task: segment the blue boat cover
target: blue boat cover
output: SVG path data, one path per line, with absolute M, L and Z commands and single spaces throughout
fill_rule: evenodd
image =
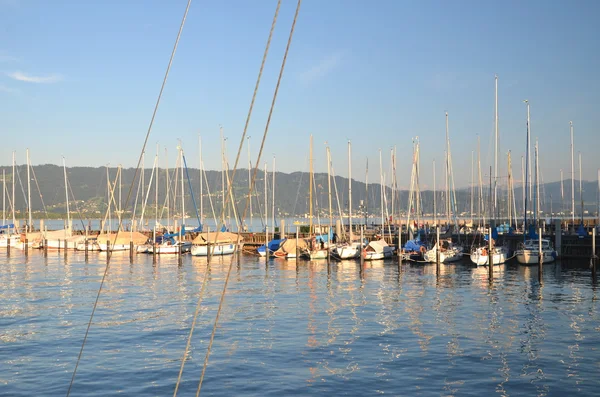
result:
M 6 224 L 8 225 L 4 225 L 0 226 L 0 229 L 10 229 L 15 228 L 14 224 Z
M 415 251 L 419 251 L 421 247 L 421 246 L 425 245 L 419 240 L 421 239 L 414 239 L 406 242 L 404 246 L 404 250 L 407 252 Z
M 583 237 L 587 235 L 587 233 L 583 225 L 581 224 L 580 224 L 577 230 L 577 233 L 579 237 Z

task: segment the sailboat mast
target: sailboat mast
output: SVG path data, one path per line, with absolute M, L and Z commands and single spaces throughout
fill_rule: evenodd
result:
M 167 148 L 165 148 L 165 152 L 166 170 L 165 168 L 166 174 L 166 196 L 167 224 L 167 228 L 170 228 L 170 191 L 169 178 L 169 174 L 168 155 Z
M 572 212 L 572 224 L 574 225 L 575 212 L 574 189 L 574 180 L 575 176 L 574 171 L 574 141 L 573 124 L 571 120 L 570 122 L 570 126 L 571 148 L 571 192 Z
M 451 212 L 450 206 L 450 202 L 449 171 L 449 143 L 448 145 L 449 139 L 448 112 L 445 113 L 446 121 L 446 132 L 445 147 L 446 145 L 445 152 L 445 179 L 446 211 L 448 227 L 450 224 L 450 217 L 451 219 L 450 210 Z
M 249 200 L 250 222 L 250 230 L 251 230 L 253 222 L 252 198 L 251 183 L 251 176 L 252 164 L 251 160 L 250 141 L 251 136 L 247 136 L 247 140 L 248 162 L 248 172 Z
M 536 194 L 535 203 L 535 211 L 534 220 L 536 228 L 537 229 L 538 218 L 539 214 L 540 191 L 539 174 L 539 169 L 538 146 L 537 137 L 536 139 L 535 148 L 535 183 L 536 187 L 535 196 Z
M 5 225 L 6 223 L 5 203 L 6 195 L 6 186 L 5 175 L 5 171 L 3 168 L 3 201 L 2 205 L 3 221 L 2 225 Z
M 313 137 L 314 136 L 310 135 L 309 144 L 309 232 L 312 237 L 313 230 L 313 208 L 312 204 L 313 204 L 312 200 L 313 190 L 312 186 L 313 182 Z
M 579 152 L 579 178 L 580 176 L 579 187 L 580 196 L 581 206 L 581 217 L 582 223 L 583 225 L 584 208 L 583 203 L 582 184 L 582 165 L 581 152 Z
M 511 190 L 511 186 L 512 178 L 511 180 L 512 175 L 511 171 L 512 171 L 511 167 L 512 167 L 510 156 L 510 149 L 508 152 L 508 182 L 506 186 L 507 187 L 508 197 L 508 226 L 511 227 L 512 225 L 512 208 L 511 204 L 512 204 Z
M 494 160 L 494 207 L 493 209 L 494 213 L 495 218 L 498 210 L 497 199 L 498 163 L 498 77 L 499 76 L 495 75 L 495 137 Z
M 527 107 L 527 116 L 526 141 L 525 172 L 525 191 L 524 214 L 524 238 L 525 238 L 527 231 L 528 226 L 527 221 L 527 207 L 528 197 L 530 201 L 531 199 L 532 189 L 529 189 L 529 196 L 527 193 L 527 189 L 530 188 L 531 181 L 530 158 L 531 154 L 530 153 L 530 108 L 528 100 L 524 101 Z
M 222 192 L 221 199 L 222 197 L 223 218 L 225 215 L 225 204 L 226 200 L 225 195 L 225 174 L 224 176 L 225 169 L 224 144 L 223 129 L 221 125 L 220 127 L 221 149 L 221 168 Z
M 383 178 L 382 157 L 382 153 L 380 148 L 379 151 L 380 173 L 380 199 L 381 205 L 380 203 L 381 211 L 381 221 L 382 237 L 385 237 L 384 218 L 384 182 Z
M 349 233 L 350 241 L 352 241 L 352 234 L 353 230 L 352 223 L 352 185 L 351 162 L 351 143 L 352 142 L 348 141 L 348 178 L 349 200 L 348 198 L 349 204 L 349 216 L 348 214 L 349 222 Z
M 532 185 L 533 182 L 531 174 L 531 164 L 532 166 L 531 157 L 531 149 L 530 140 L 531 136 L 530 131 L 530 112 L 529 103 L 526 99 L 527 107 L 527 129 L 528 133 L 527 138 L 527 156 L 526 163 L 528 182 L 529 196 L 529 201 L 531 201 L 533 192 Z
M 367 227 L 368 211 L 368 198 L 369 200 L 368 193 L 368 157 L 366 160 L 365 183 L 365 215 L 364 213 L 365 221 L 365 228 Z M 600 180 L 599 183 L 600 185 Z
M 437 216 L 436 195 L 436 173 L 435 158 L 433 161 L 433 206 L 434 224 L 437 228 Z
M 182 213 L 182 218 L 181 225 L 182 235 L 185 228 L 185 205 L 184 184 L 184 167 L 183 154 L 183 150 L 181 146 L 181 141 L 180 143 L 180 149 L 179 147 L 180 155 L 181 179 L 181 191 Z
M 66 165 L 64 155 L 63 158 L 63 167 L 64 173 L 65 193 L 66 201 L 67 221 L 67 228 L 70 229 L 71 227 L 71 223 L 69 205 L 69 199 L 67 179 Z
M 200 134 L 199 137 L 199 169 L 200 173 L 199 177 L 200 185 L 200 220 L 201 224 L 199 225 L 200 227 L 204 223 L 203 204 L 203 169 L 202 148 L 202 142 Z
M 26 152 L 27 167 L 28 187 L 28 230 L 26 231 L 30 232 L 33 231 L 32 224 L 32 216 L 31 209 L 32 211 L 31 199 L 31 195 L 30 180 L 31 182 L 30 173 L 30 165 L 29 150 L 27 147 Z
M 273 160 L 272 181 L 272 216 L 273 234 L 275 231 L 275 179 L 276 175 L 275 160 L 275 156 L 273 156 Z M 280 236 L 283 236 L 283 231 L 280 230 Z
M 16 225 L 15 204 L 15 151 L 13 151 L 12 156 L 12 161 L 13 159 L 12 166 L 12 173 L 11 177 L 12 181 L 12 203 L 11 207 L 12 211 L 12 215 L 13 225 Z
M 481 171 L 480 148 L 480 138 L 478 134 L 477 139 L 477 152 L 478 174 L 479 189 L 478 210 L 478 227 L 481 227 L 481 221 L 483 217 L 482 211 L 483 195 L 483 187 Z
M 159 177 L 159 165 L 158 161 L 159 157 L 159 146 L 157 143 L 156 152 L 155 163 L 156 171 L 156 175 L 155 196 L 155 228 L 157 224 L 158 226 L 158 197 L 159 183 L 158 185 Z
M 522 186 L 522 199 L 523 199 L 522 204 L 523 214 L 525 218 L 525 204 L 526 198 L 525 179 L 525 173 L 524 156 L 521 156 L 521 172 L 522 180 L 521 178 Z
M 327 161 L 328 185 L 328 198 L 329 212 L 330 226 L 330 230 L 328 234 L 329 235 L 333 229 L 333 225 L 332 204 L 331 181 L 331 159 L 330 150 L 329 146 L 326 147 Z
M 471 177 L 470 206 L 470 222 L 472 226 L 473 224 L 473 212 L 474 184 L 474 165 L 473 161 L 474 156 L 474 152 L 472 150 L 471 157 Z
M 269 243 L 268 236 L 268 202 L 267 175 L 268 177 L 267 168 L 267 164 L 265 161 L 264 168 L 264 196 L 265 220 L 264 225 L 265 223 L 265 244 L 268 248 L 268 241 Z

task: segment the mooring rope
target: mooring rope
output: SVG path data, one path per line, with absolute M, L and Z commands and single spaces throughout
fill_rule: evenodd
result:
M 262 154 L 277 97 L 292 39 L 302 0 L 298 0 L 297 6 L 292 24 L 280 70 L 267 120 L 265 127 L 257 160 L 255 164 L 260 164 Z M 224 284 L 212 331 L 205 358 L 203 367 L 196 394 L 196 397 L 200 395 L 202 385 L 216 332 L 228 284 L 233 266 L 234 258 L 232 258 L 228 270 Z M 250 194 L 253 190 L 258 170 L 258 167 L 255 167 L 253 176 L 248 196 L 246 200 L 245 206 L 242 218 L 244 221 L 249 206 L 249 202 L 251 198 Z M 239 246 L 241 236 L 238 232 L 236 247 L 240 247 Z M 238 159 L 240 154 L 244 138 L 242 135 L 242 139 L 238 153 Z M 240 255 L 237 255 L 239 264 Z M 228 189 L 231 189 L 231 184 Z M 237 158 L 236 165 L 237 167 Z
M 141 163 L 157 112 L 164 89 L 178 45 L 186 19 L 192 0 L 188 0 L 186 7 L 179 29 L 170 58 L 161 87 L 146 134 L 142 149 L 137 163 L 136 170 L 125 201 L 125 207 L 127 207 L 136 179 L 138 175 Z M 97 306 L 99 299 L 109 268 L 111 255 L 112 251 L 107 246 L 107 262 L 89 320 L 86 329 L 85 333 L 72 376 L 66 396 L 69 396 L 72 388 L 85 345 Z M 119 225 L 113 241 L 114 246 L 122 225 L 122 218 L 120 218 Z
M 234 178 L 244 141 L 252 114 L 255 101 L 260 84 L 264 68 L 268 54 L 273 34 L 276 24 L 281 3 L 281 0 L 278 1 L 272 23 L 262 60 L 245 124 L 232 174 L 232 180 Z M 187 357 L 191 344 L 191 342 L 197 319 L 203 298 L 203 294 L 206 288 L 208 277 L 207 277 L 214 249 L 209 243 L 207 255 L 207 263 L 205 272 L 193 319 L 188 336 L 186 346 L 182 359 L 178 376 L 175 387 L 173 396 L 176 397 L 178 391 Z M 219 219 L 222 220 L 224 216 L 224 212 L 230 197 L 232 183 L 228 188 L 228 193 Z M 217 232 L 215 236 L 215 242 L 216 242 L 221 228 L 217 228 Z M 236 246 L 239 246 L 239 238 Z M 251 193 L 252 189 L 250 189 L 249 194 Z

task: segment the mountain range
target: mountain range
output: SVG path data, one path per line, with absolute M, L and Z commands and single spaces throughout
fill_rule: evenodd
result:
M 94 218 L 103 217 L 107 207 L 109 189 L 107 179 L 114 185 L 114 199 L 117 204 L 120 196 L 123 209 L 127 212 L 131 212 L 137 199 L 136 212 L 140 214 L 144 198 L 148 196 L 146 213 L 153 216 L 156 203 L 156 181 L 158 181 L 158 210 L 166 205 L 167 171 L 161 167 L 152 177 L 152 187 L 148 193 L 148 185 L 153 169 L 144 169 L 144 187 L 140 186 L 141 170 L 135 184 L 131 186 L 135 173 L 135 168 L 121 169 L 120 185 L 114 182 L 118 168 L 96 167 L 71 167 L 66 169 L 69 188 L 71 212 L 80 212 L 83 218 Z M 44 217 L 60 217 L 66 213 L 65 180 L 63 167 L 46 164 L 33 166 L 30 170 L 30 181 L 32 212 Z M 279 216 L 301 216 L 309 212 L 309 174 L 305 172 L 275 173 L 275 208 Z M 211 202 L 217 214 L 222 205 L 221 191 L 223 178 L 221 171 L 206 171 L 201 201 L 200 197 L 200 170 L 188 168 L 184 183 L 186 214 L 195 217 L 195 207 L 199 208 L 201 202 L 206 217 L 212 217 Z M 377 183 L 366 185 L 362 181 L 352 180 L 352 209 L 354 214 L 367 212 L 376 217 L 381 216 L 381 186 Z M 571 199 L 571 181 L 567 179 L 564 183 L 564 200 L 559 182 L 551 182 L 540 185 L 540 207 L 544 213 L 564 211 L 570 215 Z M 18 218 L 23 218 L 27 210 L 28 187 L 26 165 L 18 165 L 15 172 L 15 208 Z M 317 172 L 314 176 L 313 206 L 315 213 L 328 214 L 329 200 L 327 174 Z M 337 175 L 331 182 L 333 211 L 337 215 L 339 207 L 346 214 L 348 207 L 348 179 Z M 238 169 L 233 182 L 233 193 L 238 213 L 243 211 L 248 190 L 249 180 L 248 169 Z M 181 187 L 180 170 L 169 169 L 171 215 L 181 211 Z M 598 211 L 598 182 L 582 181 L 584 209 L 591 216 Z M 265 180 L 263 170 L 257 170 L 252 204 L 254 217 L 264 214 L 264 195 Z M 471 187 L 456 190 L 456 213 L 469 213 L 471 206 Z M 4 200 L 7 215 L 10 219 L 13 172 L 11 166 L 3 166 L 0 171 L 5 177 L 6 194 Z M 405 213 L 408 205 L 409 191 L 403 190 L 394 195 L 394 213 Z M 421 195 L 421 208 L 424 214 L 433 214 L 434 196 L 432 191 L 423 191 Z M 507 213 L 507 191 L 499 187 L 498 196 L 498 212 L 501 217 Z M 435 196 L 438 214 L 445 213 L 446 192 L 438 191 Z M 519 215 L 523 211 L 521 187 L 515 187 L 516 209 Z M 267 193 L 269 212 L 272 204 L 272 173 L 267 173 Z M 581 201 L 579 191 L 579 181 L 575 182 L 575 213 L 581 214 Z M 387 204 L 388 216 L 392 206 L 392 189 L 386 185 L 384 198 Z M 482 186 L 484 207 L 489 208 L 489 185 Z M 474 212 L 478 211 L 478 185 L 474 189 Z M 129 205 L 125 206 L 129 195 Z

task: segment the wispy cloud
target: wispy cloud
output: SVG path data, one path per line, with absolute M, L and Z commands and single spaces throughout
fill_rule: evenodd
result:
M 39 83 L 46 84 L 59 82 L 63 79 L 61 75 L 55 74 L 48 75 L 42 76 L 37 76 L 29 75 L 19 71 L 14 72 L 6 73 L 8 77 L 18 81 L 26 82 L 31 83 Z
M 303 82 L 307 84 L 324 77 L 340 65 L 344 55 L 342 51 L 337 51 L 320 60 L 320 62 L 301 74 L 300 77 Z

